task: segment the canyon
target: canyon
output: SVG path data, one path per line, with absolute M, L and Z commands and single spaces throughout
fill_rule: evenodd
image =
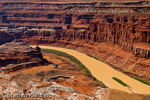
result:
M 139 78 L 144 80 L 150 82 L 150 22 L 150 1 L 127 1 L 121 2 L 116 0 L 112 1 L 107 0 L 106 2 L 100 1 L 95 0 L 91 2 L 91 0 L 85 1 L 75 1 L 59 0 L 55 1 L 43 0 L 25 0 L 27 1 L 13 0 L 8 1 L 6 0 L 0 0 L 0 49 L 0 58 L 0 64 L 1 70 L 8 74 L 21 69 L 17 69 L 19 65 L 23 69 L 26 67 L 46 65 L 49 63 L 43 59 L 42 54 L 39 48 L 34 49 L 29 47 L 27 44 L 44 45 L 66 48 L 76 50 L 83 53 L 91 55 L 98 58 L 113 68 L 122 72 L 127 75 Z M 26 48 L 23 47 L 21 52 L 11 52 L 8 47 L 14 43 L 17 43 L 26 47 Z M 33 55 L 31 59 L 28 55 L 29 54 Z M 22 52 L 28 50 L 30 52 Z M 13 41 L 11 44 L 7 43 Z M 22 40 L 22 42 L 16 42 Z M 24 41 L 26 43 L 21 43 Z M 9 65 L 10 61 L 12 63 Z M 6 51 L 3 49 L 7 49 Z M 15 60 L 12 58 L 16 58 Z M 14 40 L 19 39 L 21 40 Z M 22 57 L 21 59 L 20 54 Z
M 67 29 L 63 29 L 54 31 L 55 30 L 39 29 L 33 29 L 26 31 L 23 33 L 15 33 L 9 36 L 11 37 L 15 37 L 20 38 L 27 43 L 32 44 L 47 44 L 53 46 L 59 46 L 77 50 L 82 52 L 85 53 L 95 56 L 101 60 L 111 65 L 112 67 L 117 69 L 129 75 L 138 77 L 148 81 L 150 80 L 150 76 L 149 69 L 150 71 L 149 64 L 150 60 L 149 59 L 150 54 L 149 53 L 149 42 L 148 44 L 149 39 L 148 34 L 149 36 L 149 31 L 148 29 L 140 32 L 141 31 L 135 30 L 139 28 L 138 27 L 134 27 L 127 25 L 119 23 L 112 23 L 96 22 L 92 22 L 88 28 L 84 30 L 78 30 L 74 29 L 74 27 L 70 25 L 66 25 Z

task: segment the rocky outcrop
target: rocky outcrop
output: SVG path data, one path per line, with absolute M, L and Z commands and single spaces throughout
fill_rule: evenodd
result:
M 28 67 L 32 67 L 38 65 L 47 64 L 43 58 L 41 51 L 40 53 L 40 49 L 39 47 L 33 48 L 32 48 L 21 40 L 15 40 L 10 43 L 6 43 L 6 44 L 0 46 L 0 66 L 2 70 L 3 71 L 8 73 L 12 71 L 13 71 L 26 67 L 26 68 Z

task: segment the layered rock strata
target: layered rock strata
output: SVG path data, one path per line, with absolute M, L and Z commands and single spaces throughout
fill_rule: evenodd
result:
M 43 58 L 42 54 L 40 50 L 40 48 L 36 47 L 37 48 L 32 48 L 24 42 L 21 40 L 15 40 L 10 43 L 6 43 L 6 44 L 0 46 L 0 64 L 1 70 L 7 73 L 12 72 L 10 71 L 15 71 L 19 69 L 30 67 L 32 67 L 38 65 L 47 64 Z
M 132 23 L 145 26 L 150 25 L 149 15 L 150 13 L 150 6 L 149 8 L 150 3 L 149 1 L 133 2 L 108 2 L 84 3 L 60 3 L 54 2 L 56 3 L 52 3 L 46 2 L 48 3 L 28 2 L 23 1 L 21 2 L 11 2 L 5 1 L 7 2 L 2 2 L 0 3 L 1 7 L 0 16 L 0 23 L 3 25 L 10 25 L 10 24 L 26 26 L 31 25 L 35 25 L 54 26 L 52 27 L 60 26 L 62 27 L 67 24 L 78 24 L 82 26 L 82 23 L 86 25 L 90 22 L 94 20 L 100 20 L 106 22 L 123 22 L 132 24 Z

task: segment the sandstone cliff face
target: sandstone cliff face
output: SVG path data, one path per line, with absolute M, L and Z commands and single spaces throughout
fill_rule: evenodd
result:
M 150 52 L 148 48 L 149 48 L 149 44 L 148 44 L 150 40 L 149 41 L 150 37 L 149 35 L 150 33 L 150 29 L 149 31 L 148 27 L 141 29 L 143 27 L 140 27 L 132 25 L 117 23 L 101 23 L 93 22 L 88 29 L 87 29 L 85 34 L 88 34 L 92 36 L 88 36 L 89 38 L 96 42 L 107 42 L 112 44 L 116 44 L 122 46 L 126 49 L 133 52 L 134 55 L 140 57 L 149 58 L 149 52 Z M 144 45 L 141 45 L 142 44 Z
M 51 30 L 50 31 L 40 30 L 41 31 L 37 30 L 30 30 L 26 32 L 22 34 L 21 33 L 22 37 L 21 36 L 22 40 L 24 40 L 28 43 L 26 40 L 29 39 L 30 42 L 35 43 L 47 43 L 45 44 L 49 43 L 47 44 L 55 42 L 55 40 L 56 36 L 55 31 Z M 31 38 L 33 39 L 30 39 Z

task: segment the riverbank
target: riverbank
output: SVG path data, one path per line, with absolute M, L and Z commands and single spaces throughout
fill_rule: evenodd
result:
M 52 49 L 64 52 L 69 54 L 75 57 L 80 61 L 91 71 L 92 75 L 109 87 L 115 89 L 121 90 L 129 93 L 132 93 L 128 88 L 123 86 L 119 83 L 112 79 L 114 78 L 111 77 L 115 77 L 119 79 L 120 79 L 127 84 L 135 91 L 138 93 L 143 94 L 149 94 L 150 92 L 150 86 L 148 86 L 131 78 L 128 76 L 118 71 L 117 71 L 106 64 L 95 59 L 90 57 L 85 54 L 81 53 L 77 51 L 63 48 L 47 46 L 44 46 L 40 45 L 41 48 L 48 49 Z

